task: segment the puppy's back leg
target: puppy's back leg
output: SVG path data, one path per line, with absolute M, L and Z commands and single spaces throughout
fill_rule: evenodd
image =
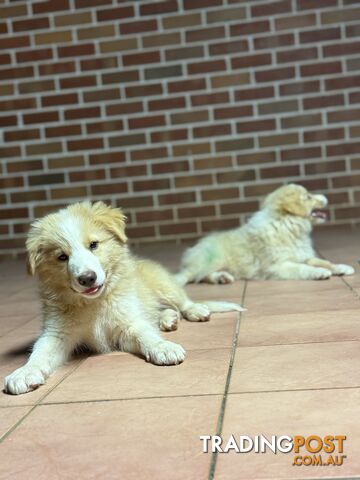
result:
M 213 272 L 205 277 L 202 281 L 207 283 L 216 284 L 227 284 L 232 283 L 236 280 L 235 279 L 229 272 L 225 271 L 215 271 L 217 272 Z

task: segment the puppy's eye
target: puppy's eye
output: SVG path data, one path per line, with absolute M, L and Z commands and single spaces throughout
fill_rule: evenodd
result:
M 62 254 L 58 256 L 58 260 L 62 261 L 63 262 L 67 261 L 69 257 L 65 254 Z
M 98 246 L 99 242 L 98 241 L 95 241 L 91 242 L 89 246 L 90 250 L 95 250 Z

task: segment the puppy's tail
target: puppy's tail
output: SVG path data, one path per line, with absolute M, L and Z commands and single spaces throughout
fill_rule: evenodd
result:
M 202 301 L 200 302 L 208 306 L 212 314 L 213 313 L 221 313 L 234 311 L 243 312 L 241 311 L 246 311 L 247 309 L 236 303 L 223 301 Z

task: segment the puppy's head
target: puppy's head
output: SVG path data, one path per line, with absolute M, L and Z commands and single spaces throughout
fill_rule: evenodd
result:
M 307 219 L 313 224 L 323 223 L 328 216 L 324 210 L 328 203 L 327 199 L 324 195 L 316 194 L 311 194 L 307 189 L 300 185 L 293 184 L 289 184 L 279 188 L 270 194 L 265 198 L 263 206 L 268 209 L 281 215 L 290 215 L 300 217 Z
M 104 290 L 116 265 L 120 262 L 125 252 L 124 245 L 127 239 L 125 233 L 125 217 L 120 209 L 110 207 L 101 202 L 81 202 L 68 207 L 34 222 L 31 226 L 26 244 L 28 255 L 29 270 L 32 274 L 37 273 L 40 279 L 44 283 L 54 292 L 61 294 L 74 295 L 90 299 L 98 298 Z

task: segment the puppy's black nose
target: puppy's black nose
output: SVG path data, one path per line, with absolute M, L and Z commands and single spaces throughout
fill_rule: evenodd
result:
M 81 275 L 77 279 L 80 285 L 84 286 L 89 287 L 93 286 L 97 278 L 96 273 L 93 271 L 88 271 L 86 272 L 85 272 Z

